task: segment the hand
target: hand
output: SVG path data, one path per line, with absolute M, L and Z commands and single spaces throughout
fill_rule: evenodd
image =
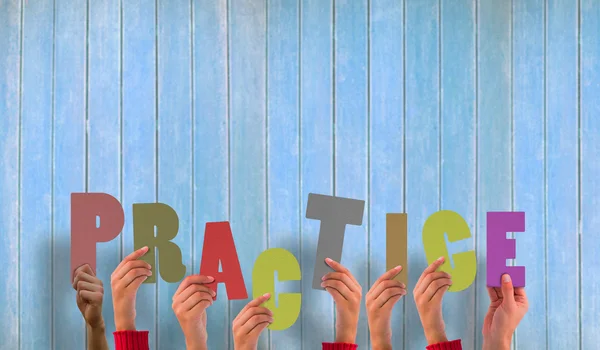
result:
M 102 314 L 103 290 L 103 283 L 97 278 L 88 264 L 84 264 L 76 269 L 74 275 L 73 287 L 76 291 L 76 299 L 77 305 L 85 320 L 88 327 L 95 329 L 104 329 L 105 326 Z
M 142 283 L 152 274 L 151 269 L 151 265 L 141 260 L 136 260 L 141 257 L 148 251 L 148 247 L 144 247 L 135 251 L 126 257 L 117 267 L 111 276 L 111 283 L 116 331 L 131 330 L 135 330 L 135 321 L 136 313 L 135 309 L 136 295 L 137 291 Z
M 243 308 L 234 320 L 232 329 L 234 338 L 234 350 L 253 350 L 257 348 L 258 339 L 262 331 L 268 327 L 273 321 L 272 313 L 269 309 L 259 306 L 270 298 L 270 294 L 268 293 L 251 301 Z
M 191 275 L 184 279 L 175 293 L 173 297 L 173 302 L 172 307 L 181 327 L 185 337 L 187 350 L 205 350 L 207 339 L 206 325 L 207 319 L 206 312 L 206 308 L 212 305 L 216 293 L 203 284 L 214 282 L 214 278 L 210 276 L 196 275 Z
M 502 275 L 502 284 L 500 288 L 496 287 L 487 287 L 490 298 L 490 305 L 487 313 L 485 317 L 482 331 L 484 339 L 484 349 L 509 349 L 513 334 L 522 319 L 528 310 L 528 302 L 524 287 L 513 288 L 512 280 L 508 274 Z
M 366 304 L 371 341 L 373 350 L 384 349 L 392 349 L 391 341 L 392 337 L 392 333 L 390 321 L 393 307 L 402 297 L 407 294 L 406 287 L 403 283 L 392 279 L 402 270 L 402 266 L 398 266 L 385 273 L 377 279 L 369 291 L 366 295 Z
M 435 271 L 444 263 L 444 257 L 440 257 L 425 269 L 416 284 L 413 293 L 420 319 L 423 326 L 426 339 L 429 345 L 448 341 L 445 331 L 445 326 L 442 313 L 442 297 L 452 284 L 451 277 L 448 273 L 440 271 Z
M 328 257 L 325 261 L 334 271 L 326 274 L 322 279 L 321 286 L 325 288 L 334 299 L 336 307 L 336 343 L 348 343 L 355 344 L 360 308 L 360 303 L 362 295 L 362 290 L 360 285 L 348 269 Z

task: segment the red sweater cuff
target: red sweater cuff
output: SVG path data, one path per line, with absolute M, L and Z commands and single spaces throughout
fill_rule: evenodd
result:
M 461 340 L 459 339 L 457 340 L 456 340 L 445 342 L 430 345 L 425 348 L 428 350 L 462 350 Z
M 344 343 L 322 343 L 322 349 L 325 350 L 354 350 L 358 349 L 356 344 Z
M 115 347 L 116 350 L 149 350 L 148 339 L 149 331 L 117 331 L 113 333 L 114 337 Z

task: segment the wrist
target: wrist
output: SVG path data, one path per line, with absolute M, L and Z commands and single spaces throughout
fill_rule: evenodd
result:
M 446 342 L 448 341 L 446 334 L 444 330 L 439 330 L 431 329 L 427 330 L 428 329 L 424 330 L 426 340 L 429 346 L 430 345 Z
M 372 338 L 371 340 L 372 350 L 392 350 L 391 340 L 374 339 Z
M 136 330 L 135 323 L 134 321 L 119 321 L 115 320 L 115 325 L 116 331 L 134 331 Z
M 506 336 L 490 337 L 484 337 L 483 350 L 510 350 L 512 341 L 512 335 L 504 335 Z
M 207 350 L 206 342 L 187 342 L 186 340 L 186 350 Z
M 104 322 L 99 323 L 101 324 L 92 325 L 88 324 L 86 325 L 87 331 L 89 335 L 104 335 L 106 330 Z
M 355 344 L 356 335 L 356 331 L 336 331 L 336 335 L 335 342 L 338 343 L 342 343 Z

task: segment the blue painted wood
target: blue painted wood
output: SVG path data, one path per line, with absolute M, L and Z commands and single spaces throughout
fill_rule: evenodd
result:
M 275 247 L 287 249 L 299 260 L 300 254 L 300 220 L 303 209 L 300 205 L 300 192 L 299 103 L 299 0 L 272 0 L 267 2 L 267 43 L 267 202 L 267 246 L 271 248 Z M 303 344 L 297 340 L 302 338 L 302 324 L 300 316 L 295 324 L 283 331 L 269 331 L 270 339 L 269 348 L 274 348 L 301 349 Z M 288 282 L 280 283 L 276 282 L 276 293 L 301 293 L 300 282 Z
M 477 49 L 477 141 L 477 195 L 476 232 L 477 274 L 475 284 L 475 315 L 476 335 L 474 348 L 481 348 L 482 344 L 481 326 L 489 305 L 489 298 L 486 288 L 486 216 L 488 211 L 511 211 L 512 158 L 511 153 L 512 140 L 511 135 L 511 13 L 510 1 L 497 0 L 493 1 L 479 1 L 477 5 L 478 36 Z
M 122 80 L 122 128 L 121 132 L 122 154 L 122 203 L 125 214 L 125 226 L 121 236 L 122 242 L 121 259 L 131 253 L 134 249 L 132 204 L 137 203 L 151 203 L 157 201 L 156 170 L 157 161 L 156 144 L 156 92 L 155 85 L 156 79 L 155 68 L 156 62 L 155 29 L 155 1 L 151 0 L 141 1 L 122 1 Z M 156 296 L 157 284 L 142 284 L 136 296 L 136 329 L 149 331 L 149 349 L 157 349 L 157 317 Z
M 440 208 L 454 211 L 460 214 L 468 224 L 473 238 L 454 243 L 449 250 L 450 254 L 474 249 L 475 224 L 476 178 L 476 142 L 475 105 L 476 101 L 475 78 L 476 63 L 475 56 L 475 3 L 471 0 L 440 1 L 440 42 L 441 46 L 440 79 L 440 102 L 441 116 L 440 153 L 441 170 Z M 470 286 L 466 291 L 446 293 L 443 303 L 443 314 L 446 321 L 446 332 L 449 339 L 461 339 L 464 344 L 473 344 L 475 334 L 481 327 L 475 324 L 473 316 L 475 309 L 475 286 Z M 454 320 L 465 320 L 458 323 Z
M 517 255 L 514 265 L 526 267 L 526 285 L 529 298 L 529 310 L 516 332 L 515 343 L 517 349 L 547 349 L 546 336 L 546 272 L 545 255 L 546 227 L 547 219 L 545 215 L 545 170 L 544 125 L 545 121 L 544 92 L 544 0 L 513 3 L 513 65 L 512 69 L 513 83 L 513 97 L 514 152 L 513 175 L 514 211 L 525 211 L 525 233 L 515 233 Z
M 54 100 L 54 121 L 53 125 L 54 143 L 53 148 L 54 194 L 52 211 L 54 215 L 53 280 L 53 349 L 83 349 L 86 343 L 85 323 L 76 304 L 75 292 L 71 285 L 71 272 L 70 259 L 66 259 L 70 254 L 71 192 L 86 192 L 86 117 L 85 113 L 86 93 L 86 3 L 69 1 L 55 1 Z M 103 304 L 112 307 L 111 298 L 105 295 Z M 104 286 L 110 290 L 110 281 L 104 280 Z
M 597 346 L 597 335 L 600 328 L 600 322 L 597 308 L 600 303 L 600 278 L 598 266 L 600 266 L 600 239 L 596 233 L 600 223 L 600 216 L 598 212 L 600 193 L 600 183 L 598 175 L 600 171 L 600 120 L 600 68 L 598 64 L 600 57 L 600 44 L 597 35 L 600 30 L 600 2 L 596 0 L 583 0 L 581 4 L 580 30 L 581 46 L 580 84 L 581 88 L 581 123 L 580 127 L 581 145 L 580 161 L 581 165 L 581 189 L 580 193 L 581 207 L 581 294 L 581 349 L 591 349 Z
M 302 274 L 302 344 L 305 349 L 318 349 L 323 341 L 334 341 L 334 316 L 333 301 L 327 292 L 312 289 L 312 283 L 320 225 L 319 221 L 305 218 L 308 197 L 309 193 L 333 195 L 333 1 L 313 0 L 303 0 L 300 4 L 301 57 L 300 68 L 300 108 L 301 128 L 300 132 L 301 164 L 300 184 L 301 188 L 301 254 L 300 258 Z
M 159 0 L 157 9 L 158 55 L 157 59 L 158 109 L 158 201 L 169 205 L 177 212 L 179 221 L 179 233 L 173 241 L 181 248 L 183 263 L 186 267 L 186 276 L 192 274 L 192 250 L 195 243 L 192 235 L 193 221 L 192 215 L 194 210 L 192 201 L 193 195 L 192 140 L 192 81 L 191 70 L 192 66 L 191 35 L 191 9 L 189 1 L 177 1 Z M 180 283 L 169 283 L 157 278 L 158 288 L 157 296 L 158 312 L 157 349 L 185 348 L 185 341 L 181 329 L 172 309 L 172 298 Z
M 232 322 L 252 296 L 252 269 L 257 256 L 267 248 L 266 197 L 266 68 L 266 1 L 249 2 L 240 0 L 229 0 L 229 44 L 230 124 L 229 128 L 230 156 L 230 219 L 236 246 L 245 247 L 237 251 L 249 298 L 248 300 L 234 300 L 230 302 L 230 318 Z M 257 347 L 268 348 L 268 333 L 263 331 Z M 230 340 L 230 349 L 234 343 Z
M 419 277 L 427 265 L 422 242 L 422 227 L 427 218 L 439 209 L 440 162 L 439 145 L 439 119 L 440 115 L 439 102 L 439 30 L 438 26 L 439 6 L 438 1 L 406 2 L 406 23 L 405 90 L 406 136 L 405 140 L 406 164 L 406 211 L 408 215 L 408 228 L 409 290 L 403 323 L 405 328 L 404 348 L 411 349 L 425 348 L 427 344 L 424 337 L 423 330 L 416 308 L 412 291 Z
M 546 207 L 548 220 L 547 263 L 548 267 L 547 282 L 548 307 L 547 311 L 548 327 L 548 349 L 565 349 L 578 348 L 580 344 L 579 323 L 579 256 L 578 157 L 578 135 L 579 131 L 578 116 L 578 34 L 577 29 L 578 11 L 576 2 L 560 0 L 549 0 L 547 5 L 546 78 L 546 170 L 547 200 Z M 566 286 L 557 290 L 556 285 Z
M 109 194 L 121 201 L 121 159 L 122 149 L 121 145 L 120 86 L 120 7 L 118 2 L 104 0 L 89 2 L 88 61 L 87 113 L 88 123 L 88 184 L 87 188 L 89 192 L 101 192 Z M 97 245 L 97 276 L 108 287 L 112 273 L 121 260 L 121 238 L 117 237 L 111 241 Z M 112 303 L 103 303 L 103 314 L 105 321 L 107 335 L 115 331 L 114 318 Z M 110 288 L 105 288 L 103 297 L 107 300 L 112 300 L 112 292 Z M 114 337 L 107 337 L 110 348 L 114 346 Z
M 194 246 L 192 270 L 198 274 L 202 253 L 206 222 L 229 221 L 229 189 L 228 110 L 228 68 L 227 57 L 228 53 L 227 34 L 227 1 L 200 0 L 193 3 L 193 62 L 194 66 L 193 79 L 194 88 L 193 117 L 194 192 L 194 226 L 193 230 Z M 229 303 L 227 299 L 225 286 L 221 283 L 217 290 L 219 297 L 207 311 L 208 324 L 207 328 L 209 349 L 228 349 L 232 322 L 229 316 Z M 237 249 L 242 250 L 242 246 L 237 245 Z
M 20 349 L 31 350 L 52 347 L 52 331 L 48 324 L 52 316 L 52 294 L 39 292 L 52 290 L 52 268 L 52 223 L 53 219 L 52 202 L 53 198 L 52 183 L 52 133 L 53 111 L 52 101 L 53 85 L 53 1 L 37 1 L 24 6 L 23 17 L 21 110 L 20 185 L 20 228 L 19 245 L 14 248 L 19 250 L 19 300 L 12 301 L 19 304 L 19 327 Z
M 21 52 L 21 1 L 14 0 L 0 2 L 0 32 L 4 34 L 0 36 L 0 104 L 0 121 L 0 176 L 0 263 L 3 267 L 0 271 L 0 280 L 5 282 L 0 284 L 0 314 L 4 315 L 0 320 L 0 328 L 7 331 L 0 333 L 0 343 L 3 348 L 10 349 L 18 349 L 19 339 L 19 306 L 18 302 L 20 294 L 19 285 L 19 223 L 20 199 L 19 195 L 20 117 L 20 94 L 21 82 L 20 78 Z
M 369 231 L 369 254 L 368 259 L 370 264 L 368 284 L 362 289 L 365 295 L 372 285 L 386 270 L 386 213 L 404 213 L 404 146 L 403 142 L 404 126 L 404 114 L 403 107 L 404 89 L 403 85 L 404 75 L 403 66 L 404 54 L 403 41 L 405 33 L 402 24 L 404 2 L 389 0 L 376 0 L 370 2 L 369 33 L 370 38 L 369 55 L 370 68 L 369 73 L 370 118 L 369 133 L 370 145 L 369 160 L 369 191 L 370 195 L 369 206 L 370 219 L 368 223 Z M 397 348 L 404 344 L 403 319 L 405 304 L 413 301 L 408 296 L 397 303 L 392 313 L 392 345 Z
M 335 39 L 334 50 L 335 74 L 334 89 L 335 94 L 334 127 L 334 192 L 336 196 L 366 200 L 362 226 L 347 225 L 346 236 L 341 263 L 349 269 L 365 291 L 363 295 L 368 291 L 368 282 L 369 266 L 367 262 L 369 254 L 368 242 L 369 212 L 370 203 L 368 185 L 368 127 L 369 123 L 368 108 L 368 30 L 367 1 L 334 2 L 334 31 Z M 367 319 L 365 305 L 362 301 L 356 339 L 356 344 L 361 348 L 367 348 L 369 339 Z

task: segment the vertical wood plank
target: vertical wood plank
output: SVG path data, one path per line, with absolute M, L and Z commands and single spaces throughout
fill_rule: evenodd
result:
M 545 116 L 544 99 L 544 16 L 545 5 L 543 0 L 527 1 L 513 1 L 513 66 L 512 70 L 513 82 L 514 160 L 514 180 L 513 184 L 514 202 L 514 210 L 526 212 L 525 233 L 515 233 L 517 249 L 515 265 L 526 267 L 527 291 L 529 298 L 529 312 L 518 327 L 515 346 L 519 349 L 546 349 L 546 298 L 545 229 L 545 185 L 544 170 L 545 166 L 544 139 Z
M 52 272 L 52 155 L 52 138 L 53 108 L 52 104 L 53 72 L 53 1 L 46 0 L 24 4 L 23 14 L 22 81 L 21 109 L 22 113 L 20 165 L 21 171 L 20 193 L 21 201 L 20 213 L 19 276 L 20 349 L 31 350 L 52 347 L 52 329 L 48 326 L 52 319 L 52 297 L 50 293 L 40 293 L 39 290 L 51 290 L 53 277 Z
M 386 0 L 370 0 L 369 58 L 370 90 L 370 125 L 369 182 L 370 192 L 369 211 L 370 215 L 369 226 L 369 243 L 370 249 L 368 258 L 370 263 L 368 284 L 362 289 L 364 295 L 373 284 L 386 270 L 386 232 L 386 213 L 405 213 L 404 202 L 404 116 L 403 112 L 404 84 L 404 75 L 403 66 L 404 54 L 403 41 L 404 37 L 403 24 L 404 1 Z M 392 345 L 398 347 L 404 343 L 403 323 L 404 305 L 412 300 L 402 299 L 394 308 L 392 315 Z
M 511 183 L 512 179 L 511 148 L 511 2 L 501 0 L 493 1 L 479 1 L 477 5 L 478 11 L 478 45 L 477 117 L 477 192 L 476 247 L 478 265 L 475 285 L 476 311 L 475 325 L 477 325 L 474 349 L 482 347 L 481 324 L 489 306 L 489 298 L 486 288 L 486 213 L 490 211 L 511 211 Z
M 471 0 L 440 1 L 441 63 L 440 73 L 441 109 L 441 155 L 441 209 L 451 210 L 460 214 L 469 226 L 473 238 L 475 234 L 476 169 L 475 78 L 475 2 Z M 480 326 L 475 324 L 474 315 L 475 286 L 471 285 L 467 290 L 454 293 L 447 293 L 444 298 L 443 313 L 446 320 L 446 332 L 449 339 L 461 339 L 464 344 L 473 344 L 475 332 L 480 330 Z M 450 254 L 474 249 L 474 238 L 454 243 L 449 249 Z M 465 320 L 462 322 L 456 322 L 452 320 Z
M 413 298 L 412 291 L 420 275 L 427 265 L 422 242 L 422 227 L 427 218 L 439 209 L 439 181 L 440 177 L 439 162 L 439 70 L 439 30 L 438 26 L 439 6 L 438 1 L 406 2 L 406 32 L 411 34 L 406 36 L 406 66 L 405 89 L 406 137 L 405 141 L 406 153 L 406 211 L 408 215 L 408 245 L 409 273 L 408 298 Z M 415 303 L 412 301 L 406 304 L 404 321 L 405 331 L 404 347 L 408 349 L 426 348 L 426 343 Z
M 202 255 L 206 222 L 229 221 L 229 190 L 228 115 L 228 57 L 227 0 L 198 0 L 193 3 L 193 34 L 194 94 L 193 99 L 194 137 L 193 141 L 194 167 L 194 249 L 192 270 L 198 274 Z M 226 297 L 225 285 L 220 284 L 217 290 L 219 297 L 207 311 L 208 324 L 207 328 L 209 349 L 228 349 L 232 322 L 229 316 L 229 302 Z M 238 245 L 237 249 L 242 251 L 243 247 Z
M 156 55 L 155 37 L 156 33 L 155 20 L 156 9 L 154 0 L 122 1 L 122 96 L 122 203 L 125 214 L 125 225 L 122 235 L 123 250 L 120 259 L 130 254 L 134 249 L 132 207 L 134 203 L 151 203 L 157 201 L 156 170 L 157 159 L 156 148 Z M 157 321 L 156 284 L 142 284 L 136 296 L 136 329 L 149 331 L 149 349 L 156 349 Z
M 21 60 L 21 18 L 22 12 L 21 1 L 17 0 L 0 2 L 0 32 L 4 34 L 0 36 L 0 104 L 0 115 L 6 116 L 0 119 L 0 192 L 1 196 L 0 209 L 0 232 L 2 236 L 0 243 L 0 262 L 4 268 L 0 269 L 0 280 L 5 281 L 0 286 L 0 314 L 4 315 L 0 320 L 0 328 L 6 330 L 0 336 L 0 343 L 8 349 L 17 349 L 19 345 L 19 250 L 19 210 L 20 206 L 19 195 L 19 175 L 20 95 L 21 82 L 20 78 Z
M 66 259 L 70 254 L 71 192 L 85 192 L 86 156 L 85 107 L 86 99 L 86 3 L 67 0 L 55 1 L 54 101 L 54 144 L 53 148 L 54 164 L 54 200 L 53 204 L 54 226 L 53 272 L 54 276 L 53 295 L 53 349 L 80 349 L 85 347 L 84 321 L 76 303 L 75 293 L 71 285 L 71 272 L 70 259 Z M 103 304 L 112 306 L 111 298 L 105 295 Z M 110 286 L 109 281 L 104 280 L 104 287 Z
M 88 170 L 88 192 L 99 192 L 108 193 L 121 201 L 121 149 L 120 82 L 120 3 L 113 1 L 89 1 L 88 64 Z M 121 260 L 121 237 L 117 237 L 111 241 L 97 245 L 97 275 L 107 287 L 110 283 L 110 276 Z M 105 321 L 107 334 L 112 334 L 115 329 L 112 303 L 106 301 L 103 305 L 103 314 Z M 105 288 L 104 293 L 105 300 L 112 300 L 112 292 L 110 288 Z M 107 337 L 110 348 L 114 346 L 114 337 Z
M 549 0 L 547 5 L 546 78 L 546 112 L 547 116 L 546 137 L 546 152 L 547 202 L 546 207 L 548 218 L 547 265 L 550 272 L 547 276 L 548 310 L 548 345 L 550 349 L 574 349 L 579 347 L 579 283 L 578 190 L 578 132 L 578 31 L 578 13 L 577 2 L 561 0 Z M 565 288 L 555 288 L 558 284 Z
M 300 141 L 301 159 L 301 233 L 302 306 L 302 344 L 304 349 L 319 349 L 323 341 L 334 341 L 333 301 L 326 292 L 312 289 L 312 283 L 320 225 L 319 221 L 305 218 L 307 202 L 309 193 L 333 194 L 333 1 L 313 0 L 302 0 L 300 7 L 301 17 L 300 21 L 301 39 L 300 85 L 301 135 Z
M 236 245 L 245 248 L 237 250 L 249 297 L 252 293 L 252 268 L 257 257 L 266 247 L 266 125 L 266 0 L 254 1 L 230 0 L 229 14 L 230 116 L 230 157 L 231 225 Z M 230 317 L 232 321 L 250 299 L 230 301 Z M 258 348 L 268 348 L 268 333 L 264 331 L 259 340 Z
M 346 226 L 346 236 L 341 263 L 349 269 L 363 288 L 367 291 L 369 272 L 368 256 L 369 212 L 370 203 L 368 189 L 368 127 L 369 123 L 368 108 L 368 9 L 366 0 L 340 1 L 334 3 L 335 19 L 335 44 L 334 48 L 335 76 L 334 88 L 335 93 L 334 136 L 335 145 L 334 154 L 334 176 L 335 186 L 334 191 L 336 196 L 366 200 L 362 226 Z M 356 344 L 361 348 L 367 348 L 369 339 L 365 305 L 362 301 L 356 339 Z
M 582 0 L 581 5 L 581 56 L 580 60 L 581 112 L 581 152 L 580 156 L 581 168 L 581 189 L 580 193 L 581 207 L 581 299 L 581 349 L 591 349 L 597 346 L 597 336 L 600 329 L 600 320 L 598 316 L 598 308 L 600 304 L 600 274 L 598 268 L 600 264 L 600 239 L 597 234 L 597 230 L 600 225 L 600 215 L 598 211 L 600 204 L 600 181 L 598 175 L 600 171 L 600 121 L 598 117 L 600 113 L 600 43 L 597 36 L 600 31 L 600 2 L 596 0 Z
M 183 263 L 186 267 L 186 276 L 192 273 L 191 261 L 194 242 L 192 214 L 194 210 L 192 203 L 193 192 L 192 143 L 192 130 L 191 39 L 191 9 L 189 1 L 158 0 L 158 39 L 157 75 L 158 94 L 158 201 L 170 205 L 176 212 L 179 219 L 179 231 L 173 242 L 177 244 L 181 250 Z M 157 298 L 158 307 L 157 344 L 158 349 L 173 349 L 185 347 L 185 340 L 179 324 L 172 309 L 172 298 L 180 283 L 167 283 L 161 278 L 157 278 L 158 287 Z
M 287 249 L 299 260 L 300 256 L 300 237 L 299 226 L 300 216 L 303 211 L 300 206 L 299 131 L 299 0 L 269 0 L 267 10 L 267 134 L 267 208 L 268 220 L 267 225 L 268 239 L 267 244 L 270 249 L 275 247 Z M 270 348 L 302 349 L 302 321 L 299 317 L 295 324 L 283 331 L 270 331 Z M 300 293 L 300 282 L 291 282 L 279 283 L 275 281 L 276 293 Z

